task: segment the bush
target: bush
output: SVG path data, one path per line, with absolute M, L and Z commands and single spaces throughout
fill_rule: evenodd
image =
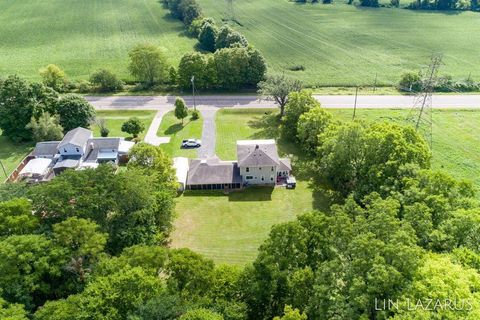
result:
M 144 132 L 145 128 L 144 124 L 141 122 L 139 118 L 135 117 L 132 117 L 122 124 L 121 131 L 124 132 L 131 134 L 135 138 L 137 138 L 139 133 Z
M 49 64 L 46 68 L 41 69 L 39 72 L 43 80 L 43 83 L 47 86 L 57 91 L 63 91 L 65 87 L 66 82 L 66 76 L 63 70 L 61 69 L 57 66 L 53 64 Z
M 400 90 L 405 91 L 417 91 L 421 89 L 421 78 L 419 73 L 417 72 L 407 72 L 402 74 L 399 82 Z
M 59 116 L 51 116 L 48 112 L 44 112 L 38 119 L 38 120 L 32 117 L 31 121 L 27 126 L 27 128 L 32 130 L 33 134 L 34 141 L 38 142 L 43 141 L 57 141 L 63 139 L 63 129 L 59 122 Z
M 77 85 L 77 89 L 79 93 L 87 93 L 92 91 L 92 87 L 89 81 L 84 80 L 80 80 Z
M 193 112 L 192 110 L 191 116 L 191 120 L 198 120 L 200 117 L 200 112 L 198 110 L 194 110 Z
M 123 90 L 123 82 L 117 78 L 115 74 L 108 70 L 104 69 L 99 69 L 93 73 L 90 77 L 90 82 L 96 86 L 96 90 L 103 92 L 115 92 Z
M 234 30 L 230 27 L 228 25 L 224 25 L 219 29 L 217 37 L 215 43 L 216 49 L 236 47 L 248 47 L 248 42 L 246 38 L 238 32 Z

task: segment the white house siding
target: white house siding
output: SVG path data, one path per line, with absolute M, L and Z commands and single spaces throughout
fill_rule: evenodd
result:
M 240 173 L 243 179 L 243 183 L 254 184 L 276 184 L 276 166 L 259 166 L 261 167 L 240 167 Z M 249 169 L 247 173 L 247 168 Z

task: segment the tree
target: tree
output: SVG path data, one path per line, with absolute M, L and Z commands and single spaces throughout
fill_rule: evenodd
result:
M 180 317 L 179 320 L 224 320 L 223 316 L 213 311 L 207 309 L 201 308 L 197 309 L 194 309 L 187 312 Z
M 280 109 L 280 115 L 283 117 L 285 110 L 285 106 L 288 101 L 288 97 L 291 92 L 297 92 L 302 89 L 302 85 L 300 81 L 289 78 L 284 74 L 279 75 L 273 75 L 267 76 L 266 80 L 258 83 L 258 93 L 270 99 L 272 99 L 279 105 Z
M 323 134 L 332 121 L 332 115 L 319 106 L 314 106 L 308 111 L 302 114 L 299 118 L 297 124 L 297 137 L 303 148 L 308 154 L 313 155 L 317 152 L 317 149 L 322 143 L 319 137 L 322 133 Z
M 207 51 L 214 52 L 215 50 L 215 43 L 218 32 L 218 30 L 215 25 L 212 24 L 207 22 L 208 23 L 203 24 L 203 25 L 198 36 L 198 39 L 202 48 Z
M 57 112 L 60 118 L 60 124 L 66 132 L 78 127 L 89 128 L 90 124 L 91 124 L 95 117 L 95 111 L 93 107 L 89 104 L 85 98 L 79 95 L 73 94 L 65 94 L 59 101 L 57 105 Z
M 320 104 L 312 95 L 311 91 L 303 90 L 299 92 L 291 92 L 288 97 L 288 101 L 285 108 L 282 126 L 281 125 L 282 136 L 294 142 L 297 138 L 297 127 L 299 122 L 299 118 L 305 113 L 314 108 L 320 108 Z
M 216 70 L 217 82 L 220 87 L 226 89 L 235 89 L 247 86 L 255 85 L 259 80 L 263 79 L 266 69 L 265 61 L 261 55 L 257 50 L 250 48 L 234 47 L 232 48 L 226 48 L 218 50 L 214 54 L 214 62 Z
M 11 304 L 7 303 L 4 299 L 0 298 L 0 318 L 6 320 L 28 320 L 27 313 L 22 304 Z
M 325 184 L 345 195 L 354 192 L 356 199 L 361 199 L 366 195 L 374 191 L 379 192 L 395 184 L 401 176 L 402 167 L 408 164 L 417 165 L 421 168 L 429 168 L 431 153 L 425 140 L 412 128 L 408 126 L 402 126 L 390 123 L 378 123 L 367 125 L 360 123 L 347 123 L 327 130 L 320 138 L 323 142 L 319 149 L 320 156 L 316 168 L 320 182 Z
M 181 12 L 181 18 L 185 25 L 188 26 L 196 19 L 200 17 L 202 14 L 201 9 L 197 2 L 194 0 L 181 0 L 180 3 L 179 8 Z
M 216 49 L 231 48 L 235 46 L 242 47 L 248 47 L 248 42 L 244 36 L 227 25 L 223 25 L 219 30 L 215 42 Z
M 57 66 L 53 64 L 49 64 L 46 68 L 40 69 L 39 73 L 43 80 L 43 83 L 47 86 L 57 91 L 63 91 L 64 87 L 66 83 L 66 76 L 63 70 L 61 69 Z
M 0 286 L 3 290 L 2 296 L 10 302 L 23 304 L 29 310 L 44 303 L 47 298 L 53 294 L 55 285 L 61 274 L 61 270 L 65 260 L 63 249 L 56 246 L 43 235 L 16 235 L 5 238 L 0 242 Z
M 155 46 L 150 44 L 145 44 L 141 45 L 138 45 L 131 50 L 129 54 L 130 60 L 129 69 L 131 74 L 135 77 L 146 87 L 150 87 L 157 83 L 163 82 L 166 80 L 168 67 L 167 60 L 162 50 Z
M 122 124 L 121 131 L 124 132 L 131 134 L 135 138 L 137 138 L 139 133 L 143 132 L 145 130 L 145 126 L 143 123 L 139 118 L 135 117 L 131 117 L 126 121 Z
M 0 127 L 2 134 L 16 141 L 28 140 L 32 140 L 32 133 L 31 129 L 26 128 L 27 124 L 31 121 L 32 116 L 39 117 L 43 112 L 47 111 L 51 114 L 55 113 L 55 108 L 58 96 L 56 92 L 48 88 L 41 84 L 31 84 L 14 75 L 9 77 L 0 83 Z
M 307 315 L 303 313 L 302 313 L 297 309 L 293 309 L 291 306 L 287 305 L 286 305 L 284 309 L 284 315 L 281 317 L 276 317 L 272 320 L 307 320 Z
M 34 141 L 38 142 L 43 141 L 60 141 L 63 137 L 63 128 L 60 124 L 59 115 L 51 116 L 48 112 L 44 112 L 38 119 L 38 120 L 32 117 L 30 123 L 25 127 L 32 130 L 33 136 Z
M 175 111 L 174 111 L 176 119 L 181 119 L 183 125 L 183 122 L 184 118 L 188 116 L 188 108 L 185 103 L 185 101 L 181 98 L 177 97 L 175 101 Z
M 402 74 L 399 83 L 400 89 L 404 91 L 417 91 L 421 89 L 421 78 L 419 73 L 417 72 L 407 72 Z
M 117 78 L 115 74 L 110 71 L 106 69 L 99 69 L 93 73 L 90 77 L 90 82 L 96 86 L 96 90 L 100 92 L 115 92 L 123 90 L 123 82 Z
M 100 129 L 100 133 L 102 137 L 108 137 L 110 131 L 107 127 L 106 124 L 106 120 L 103 118 L 95 118 L 94 122 L 96 126 Z
M 215 69 L 211 60 L 212 60 L 209 56 L 196 52 L 192 53 L 188 53 L 183 56 L 180 61 L 178 69 L 178 83 L 181 87 L 186 89 L 190 89 L 192 85 L 191 80 L 193 75 L 195 78 L 195 87 L 199 89 L 204 89 L 213 87 L 215 84 Z
M 38 229 L 40 222 L 38 217 L 32 214 L 32 207 L 30 202 L 24 198 L 18 198 L 7 201 L 0 202 L 0 238 L 12 235 L 22 235 L 32 233 Z

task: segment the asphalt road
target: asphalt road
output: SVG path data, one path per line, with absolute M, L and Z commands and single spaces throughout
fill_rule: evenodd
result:
M 176 96 L 88 96 L 87 99 L 96 109 L 147 109 L 160 110 L 165 108 L 172 109 Z M 195 100 L 196 106 L 203 106 L 221 108 L 227 107 L 244 108 L 263 108 L 276 107 L 273 101 L 262 99 L 254 95 L 212 95 L 210 96 L 197 96 Z M 415 100 L 414 96 L 390 95 L 359 95 L 357 98 L 357 108 L 411 108 Z M 432 107 L 440 109 L 445 108 L 453 108 L 480 109 L 480 95 L 436 95 L 432 97 Z M 315 95 L 315 98 L 320 101 L 323 107 L 328 108 L 351 108 L 354 106 L 355 96 L 332 95 L 328 96 L 320 95 Z M 188 106 L 193 106 L 193 100 L 192 96 L 183 96 Z

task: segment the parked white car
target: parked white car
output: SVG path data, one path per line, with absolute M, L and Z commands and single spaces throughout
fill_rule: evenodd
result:
M 181 147 L 184 148 L 196 148 L 201 146 L 201 140 L 195 139 L 186 139 L 188 140 L 183 140 L 182 143 Z

